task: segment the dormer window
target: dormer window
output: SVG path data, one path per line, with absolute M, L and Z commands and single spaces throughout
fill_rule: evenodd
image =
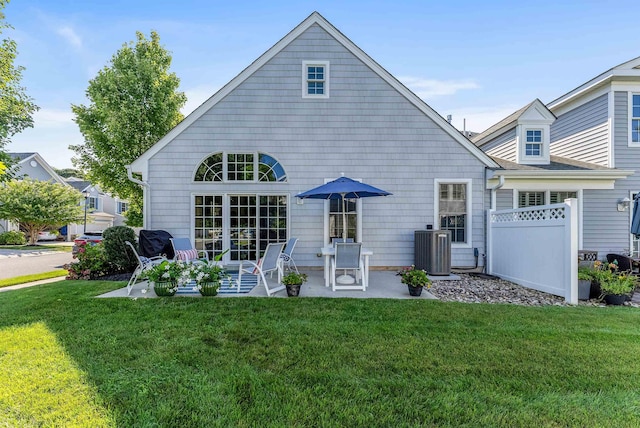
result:
M 329 62 L 323 61 L 303 61 L 303 76 L 302 81 L 303 90 L 302 94 L 303 98 L 329 98 Z
M 640 143 L 640 94 L 633 93 L 630 98 L 631 103 L 630 113 L 631 121 L 630 144 L 636 145 Z
M 538 157 L 542 156 L 542 130 L 526 130 L 525 156 L 530 157 Z

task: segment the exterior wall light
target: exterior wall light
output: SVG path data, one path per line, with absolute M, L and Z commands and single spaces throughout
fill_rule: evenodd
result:
M 626 197 L 617 201 L 617 211 L 621 212 L 626 211 L 629 209 L 631 201 L 628 197 Z

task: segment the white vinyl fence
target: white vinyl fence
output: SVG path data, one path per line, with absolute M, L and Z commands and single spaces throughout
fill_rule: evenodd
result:
M 488 211 L 487 228 L 488 247 L 487 272 L 526 287 L 564 297 L 570 303 L 577 304 L 578 224 L 577 212 L 578 208 L 577 199 L 567 199 L 564 203 L 500 211 Z

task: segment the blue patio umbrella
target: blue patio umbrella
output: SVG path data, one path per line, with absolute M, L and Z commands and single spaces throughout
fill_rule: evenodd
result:
M 630 232 L 637 238 L 640 238 L 640 198 L 640 192 L 634 197 L 634 205 Z
M 346 239 L 347 232 L 345 202 L 346 199 L 355 199 L 368 197 L 385 196 L 393 194 L 367 184 L 342 176 L 342 177 L 302 193 L 296 195 L 296 197 L 303 199 L 307 198 L 312 199 L 341 199 L 343 207 L 342 211 L 343 217 L 343 238 Z

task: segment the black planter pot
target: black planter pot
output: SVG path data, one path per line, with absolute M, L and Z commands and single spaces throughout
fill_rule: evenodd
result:
M 408 285 L 409 294 L 416 297 L 421 295 L 423 288 L 422 286 L 415 287 L 415 286 Z
M 627 295 L 623 294 L 621 295 L 609 294 L 608 294 L 604 296 L 604 298 L 605 302 L 610 305 L 622 305 L 627 299 Z
M 299 295 L 301 285 L 300 284 L 296 284 L 294 285 L 286 285 L 286 287 L 287 295 L 290 297 L 298 297 Z
M 591 299 L 600 297 L 602 293 L 600 285 L 601 284 L 597 281 L 592 281 L 591 284 L 589 298 Z

